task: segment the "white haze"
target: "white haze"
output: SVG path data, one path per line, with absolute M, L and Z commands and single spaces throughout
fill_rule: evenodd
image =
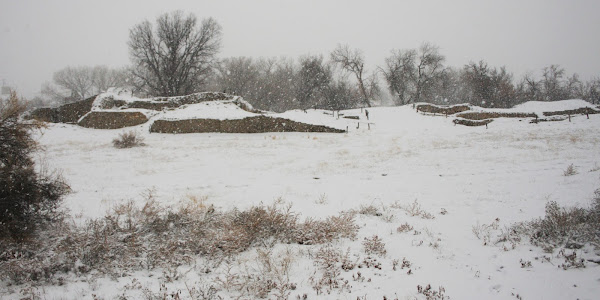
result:
M 557 1 L 553 0 L 507 1 L 462 0 L 458 1 L 304 1 L 162 1 L 0 0 L 0 78 L 27 98 L 38 94 L 42 83 L 51 80 L 53 72 L 69 65 L 107 65 L 113 68 L 129 64 L 127 44 L 129 28 L 145 19 L 152 21 L 161 13 L 177 10 L 193 13 L 199 18 L 214 17 L 223 27 L 223 47 L 219 57 L 240 56 L 264 57 L 277 56 L 297 57 L 304 54 L 328 54 L 339 42 L 363 50 L 370 68 L 381 65 L 392 49 L 417 48 L 424 40 L 438 45 L 447 59 L 446 65 L 461 66 L 471 61 L 485 60 L 492 66 L 504 66 L 518 78 L 529 71 L 538 76 L 542 68 L 551 64 L 559 64 L 569 73 L 577 73 L 586 80 L 600 75 L 600 40 L 598 36 L 600 1 L 589 0 Z

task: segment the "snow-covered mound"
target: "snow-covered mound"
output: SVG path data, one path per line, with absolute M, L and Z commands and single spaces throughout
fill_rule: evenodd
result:
M 513 108 L 511 110 L 522 112 L 531 112 L 535 113 L 539 115 L 543 115 L 543 112 L 563 111 L 570 110 L 575 110 L 580 108 L 593 107 L 593 105 L 588 102 L 584 100 L 576 99 L 570 100 L 565 100 L 549 102 L 537 101 L 531 101 L 527 102 L 517 105 Z
M 145 99 L 132 96 L 130 92 L 123 90 L 109 90 L 108 92 L 98 95 L 93 102 L 90 112 L 79 120 L 80 124 L 86 123 L 86 127 L 105 129 L 110 128 L 119 128 L 131 126 L 132 122 L 126 122 L 131 113 L 141 113 L 147 117 L 149 129 L 154 132 L 170 132 L 174 133 L 191 132 L 273 132 L 291 131 L 316 132 L 340 132 L 346 130 L 350 124 L 355 124 L 361 120 L 352 121 L 335 116 L 331 112 L 320 110 L 297 110 L 286 112 L 281 114 L 261 111 L 256 109 L 241 97 L 222 93 L 207 92 L 175 97 L 158 97 Z M 104 115 L 111 118 L 120 118 L 124 120 L 107 120 L 111 123 L 108 127 L 101 123 L 107 118 L 99 118 Z M 95 122 L 89 122 L 86 118 L 95 117 Z

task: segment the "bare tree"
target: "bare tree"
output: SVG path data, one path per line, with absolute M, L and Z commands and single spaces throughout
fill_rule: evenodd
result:
M 124 87 L 128 85 L 129 78 L 128 77 L 128 71 L 124 69 L 112 69 L 105 66 L 95 66 L 91 71 L 92 87 L 95 94 L 106 92 L 109 88 L 114 87 Z
M 432 102 L 435 97 L 436 86 L 446 70 L 443 65 L 445 57 L 439 53 L 439 48 L 429 43 L 423 43 L 418 50 L 411 49 L 403 51 L 392 51 L 392 56 L 386 58 L 386 66 L 383 72 L 389 87 L 391 93 L 397 98 L 396 101 L 400 105 L 412 102 L 427 101 Z
M 353 73 L 358 83 L 359 90 L 362 96 L 362 102 L 369 107 L 371 107 L 371 99 L 378 93 L 377 76 L 374 72 L 369 78 L 365 78 L 364 56 L 359 49 L 350 49 L 348 45 L 338 45 L 336 49 L 331 54 L 331 60 L 335 63 L 339 64 L 344 70 Z
M 253 59 L 248 57 L 235 57 L 224 59 L 217 67 L 216 81 L 219 89 L 231 94 L 242 96 L 248 99 L 253 98 L 255 89 L 257 88 L 257 81 L 259 77 L 259 71 L 257 66 Z
M 543 77 L 541 83 L 544 90 L 544 101 L 553 101 L 560 100 L 565 96 L 562 89 L 563 82 L 563 78 L 565 74 L 565 70 L 558 65 L 552 65 L 543 69 Z
M 300 59 L 300 68 L 297 75 L 295 83 L 295 98 L 298 102 L 300 108 L 305 109 L 318 106 L 324 98 L 324 92 L 332 80 L 332 72 L 330 67 L 323 62 L 323 56 L 305 56 Z
M 53 82 L 58 86 L 70 92 L 70 97 L 77 99 L 84 99 L 92 94 L 93 81 L 92 77 L 92 68 L 84 66 L 80 66 L 78 67 L 67 67 L 58 71 L 53 74 Z
M 413 84 L 413 78 L 415 73 L 415 63 L 417 55 L 416 51 L 412 49 L 404 51 L 396 50 L 392 50 L 392 55 L 385 59 L 386 67 L 381 69 L 391 94 L 393 95 L 396 105 L 404 105 L 410 102 L 412 98 Z
M 180 10 L 170 13 L 165 13 L 157 18 L 155 32 L 150 21 L 145 21 L 133 27 L 130 31 L 129 49 L 134 66 L 133 71 L 135 76 L 149 93 L 158 96 L 171 96 L 188 94 L 199 91 L 210 73 L 215 60 L 215 56 L 220 48 L 221 40 L 221 26 L 212 18 L 204 19 L 199 27 L 197 24 L 197 18 L 191 14 L 184 16 Z

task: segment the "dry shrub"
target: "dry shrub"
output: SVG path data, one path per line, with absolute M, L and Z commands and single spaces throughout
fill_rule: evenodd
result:
M 298 224 L 295 238 L 295 242 L 299 244 L 309 245 L 325 243 L 338 238 L 343 238 L 354 239 L 358 230 L 358 226 L 354 222 L 353 214 L 342 214 L 339 216 L 331 216 L 324 220 L 316 220 L 309 218 L 302 224 Z
M 432 289 L 431 285 L 429 283 L 427 286 L 423 287 L 420 285 L 417 286 L 417 290 L 418 294 L 420 294 L 424 295 L 426 300 L 439 300 L 450 299 L 450 297 L 445 295 L 446 292 L 444 287 L 440 286 L 437 290 Z
M 578 172 L 576 168 L 573 164 L 570 164 L 567 168 L 563 173 L 564 176 L 570 176 L 578 174 Z
M 330 217 L 323 221 L 309 220 L 300 224 L 297 215 L 290 211 L 290 207 L 277 202 L 270 206 L 258 205 L 245 210 L 218 211 L 212 206 L 207 207 L 201 199 L 190 197 L 186 204 L 175 207 L 165 207 L 160 205 L 149 191 L 144 206 L 138 206 L 131 201 L 114 207 L 105 217 L 89 221 L 83 226 L 76 227 L 65 222 L 57 224 L 53 229 L 40 233 L 46 237 L 25 244 L 1 243 L 0 269 L 8 271 L 0 274 L 0 278 L 10 279 L 14 282 L 35 281 L 54 281 L 60 273 L 73 272 L 78 274 L 92 272 L 116 276 L 123 272 L 162 267 L 175 269 L 181 265 L 191 263 L 199 254 L 217 261 L 256 246 L 271 246 L 277 243 L 318 244 L 345 237 L 354 238 L 358 229 L 351 216 Z
M 145 144 L 143 143 L 144 139 L 140 134 L 133 130 L 130 131 L 121 133 L 118 138 L 113 139 L 113 143 L 114 147 L 119 149 L 126 148 L 130 148 L 140 146 L 144 146 Z
M 593 243 L 597 246 L 600 241 L 600 190 L 596 190 L 594 202 L 590 208 L 571 208 L 559 207 L 557 203 L 553 201 L 549 202 L 546 206 L 545 216 L 541 218 L 522 225 L 524 232 L 529 235 L 532 243 L 548 250 L 558 247 L 575 248 L 580 248 L 587 243 Z
M 385 243 L 376 235 L 374 235 L 370 238 L 364 238 L 363 242 L 362 243 L 364 250 L 366 254 L 374 254 L 380 256 L 384 256 L 388 253 L 387 252 L 385 248 Z
M 403 210 L 410 216 L 418 216 L 422 218 L 423 219 L 433 219 L 436 217 L 423 209 L 416 199 L 415 200 L 412 204 L 408 205 L 404 205 L 396 204 L 394 206 Z
M 348 250 L 345 255 L 338 249 L 331 245 L 327 245 L 319 248 L 315 255 L 314 260 L 315 265 L 319 268 L 320 273 L 312 275 L 309 279 L 318 296 L 324 293 L 330 294 L 334 290 L 338 288 L 341 292 L 345 290 L 349 292 L 351 287 L 348 281 L 344 279 L 341 275 L 342 270 L 347 271 L 352 269 L 356 266 L 356 262 L 352 261 Z

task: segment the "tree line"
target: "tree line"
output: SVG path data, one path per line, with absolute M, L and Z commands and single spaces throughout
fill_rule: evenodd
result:
M 217 58 L 221 45 L 222 29 L 212 17 L 199 22 L 194 15 L 177 11 L 159 16 L 154 24 L 146 20 L 131 29 L 128 43 L 132 65 L 121 69 L 112 69 L 104 66 L 86 67 L 68 67 L 54 73 L 53 81 L 43 87 L 42 94 L 58 103 L 82 99 L 104 91 L 110 87 L 127 87 L 140 96 L 175 96 L 204 91 L 219 91 L 242 96 L 258 108 L 273 111 L 315 108 L 338 110 L 381 103 L 381 99 L 387 98 L 396 105 L 423 102 L 443 104 L 469 103 L 485 107 L 507 108 L 526 101 L 552 101 L 577 98 L 596 104 L 600 103 L 600 78 L 582 81 L 577 74 L 569 74 L 559 65 L 550 65 L 542 70 L 542 76 L 538 78 L 528 74 L 517 80 L 505 67 L 495 67 L 482 60 L 458 68 L 445 65 L 445 57 L 435 45 L 426 42 L 416 49 L 392 50 L 382 66 L 368 70 L 363 53 L 346 45 L 339 45 L 328 55 L 307 55 L 296 58 L 259 58 L 243 57 Z

